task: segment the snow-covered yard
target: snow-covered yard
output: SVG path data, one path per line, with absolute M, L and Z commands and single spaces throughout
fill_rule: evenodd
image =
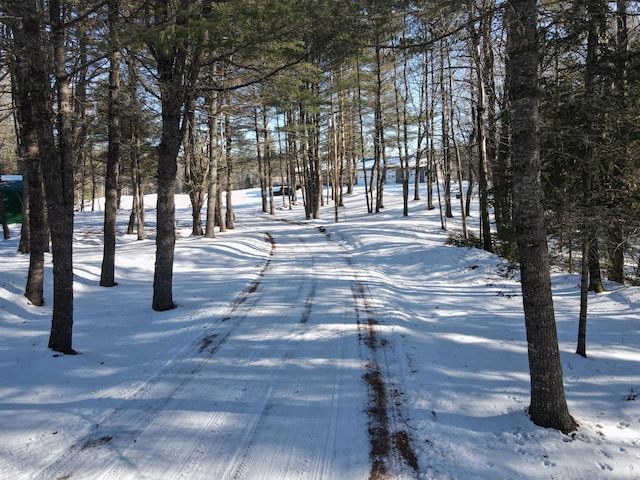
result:
M 321 221 L 305 221 L 303 207 L 278 208 L 274 218 L 260 212 L 260 195 L 254 190 L 234 192 L 237 227 L 212 239 L 190 237 L 190 210 L 185 196 L 178 199 L 178 238 L 174 274 L 174 311 L 154 312 L 151 307 L 155 246 L 151 224 L 147 241 L 120 234 L 117 250 L 116 288 L 99 288 L 102 247 L 101 212 L 83 212 L 76 215 L 74 346 L 81 355 L 58 356 L 46 348 L 52 306 L 29 306 L 23 295 L 29 257 L 17 253 L 19 226 L 12 228 L 13 239 L 0 242 L 0 477 L 8 479 L 176 479 L 277 478 L 356 479 L 385 474 L 390 478 L 479 479 L 640 479 L 640 288 L 608 284 L 606 293 L 590 296 L 587 359 L 575 355 L 580 282 L 577 275 L 553 271 L 554 298 L 569 409 L 581 426 L 571 437 L 534 426 L 527 418 L 529 383 L 524 323 L 518 280 L 499 257 L 479 250 L 446 246 L 438 211 L 427 211 L 424 202 L 411 202 L 409 218 L 403 218 L 399 188 L 388 186 L 383 214 L 367 214 L 362 190 L 347 198 L 338 223 L 333 223 L 333 206 L 326 207 Z M 50 261 L 47 266 L 46 299 L 51 299 Z M 124 232 L 129 212 L 121 211 L 120 230 Z M 153 221 L 154 198 L 148 198 L 148 218 Z M 458 228 L 458 218 L 448 222 L 450 230 Z M 396 446 L 384 453 L 384 441 Z M 386 428 L 385 436 L 371 433 Z

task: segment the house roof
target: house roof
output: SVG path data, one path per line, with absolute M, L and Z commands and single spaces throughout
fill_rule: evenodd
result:
M 400 157 L 387 157 L 387 169 L 395 169 L 400 168 Z M 374 164 L 374 158 L 370 157 L 370 158 L 365 159 L 365 167 L 367 170 L 371 170 Z M 409 168 L 415 168 L 415 156 L 413 155 L 409 157 Z M 362 161 L 359 161 L 358 166 L 361 170 L 362 165 Z

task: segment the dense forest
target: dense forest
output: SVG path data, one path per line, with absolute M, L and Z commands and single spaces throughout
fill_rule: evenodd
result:
M 546 238 L 551 239 L 551 260 L 569 269 L 581 268 L 584 304 L 580 319 L 586 323 L 586 291 L 603 291 L 601 272 L 614 282 L 637 282 L 640 263 L 636 245 L 640 223 L 639 168 L 640 90 L 638 2 L 623 0 L 530 1 L 520 0 L 410 1 L 288 0 L 5 0 L 0 7 L 0 174 L 24 175 L 25 211 L 20 250 L 31 255 L 25 295 L 34 305 L 42 305 L 44 253 L 50 249 L 54 257 L 54 304 L 50 348 L 70 354 L 73 304 L 72 241 L 74 211 L 93 208 L 98 198 L 104 198 L 104 252 L 100 285 L 115 286 L 116 215 L 121 194 L 134 195 L 128 231 L 144 238 L 144 193 L 158 193 L 157 250 L 152 306 L 156 311 L 174 308 L 171 290 L 174 245 L 175 193 L 188 193 L 193 207 L 193 235 L 215 236 L 215 231 L 234 228 L 232 189 L 261 187 L 263 211 L 274 214 L 275 202 L 303 203 L 308 219 L 318 219 L 323 205 L 335 205 L 335 219 L 344 194 L 351 192 L 356 182 L 364 182 L 368 211 L 373 214 L 384 208 L 384 186 L 390 175 L 403 185 L 405 216 L 410 214 L 411 201 L 427 195 L 429 208 L 440 208 L 443 230 L 452 214 L 452 202 L 460 202 L 462 212 L 469 212 L 471 201 L 479 201 L 480 232 L 462 231 L 461 241 L 502 255 L 540 272 L 548 269 Z M 527 326 L 553 324 L 553 306 L 538 303 L 527 312 L 527 299 L 548 288 L 544 273 L 530 283 L 522 274 Z M 539 422 L 570 431 L 573 422 L 565 411 L 561 420 L 540 418 Z M 290 186 L 280 198 L 273 193 L 276 186 Z M 539 340 L 544 345 L 556 343 L 553 337 Z M 546 359 L 558 352 L 541 352 Z

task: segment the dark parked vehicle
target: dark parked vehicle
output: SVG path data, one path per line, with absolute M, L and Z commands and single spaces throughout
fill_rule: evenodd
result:
M 282 185 L 284 186 L 279 186 L 274 188 L 274 196 L 280 196 L 285 195 L 289 196 L 291 192 L 291 187 L 288 185 Z M 297 185 L 295 190 L 299 190 L 301 188 L 300 185 Z

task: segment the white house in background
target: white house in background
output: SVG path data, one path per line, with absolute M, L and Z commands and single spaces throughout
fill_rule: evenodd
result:
M 400 167 L 400 157 L 387 157 L 386 184 L 393 184 L 402 183 L 402 171 Z M 365 178 L 365 171 L 361 160 L 357 162 L 357 171 L 356 184 L 360 185 L 364 184 Z M 412 184 L 415 180 L 416 169 L 415 168 L 415 157 L 411 157 L 409 160 L 409 183 Z M 369 158 L 365 159 L 366 179 L 368 184 L 371 180 L 371 173 L 374 162 L 374 158 Z M 426 159 L 422 159 L 418 172 L 419 178 L 419 182 L 422 183 L 426 182 L 426 165 L 422 165 L 426 163 Z

